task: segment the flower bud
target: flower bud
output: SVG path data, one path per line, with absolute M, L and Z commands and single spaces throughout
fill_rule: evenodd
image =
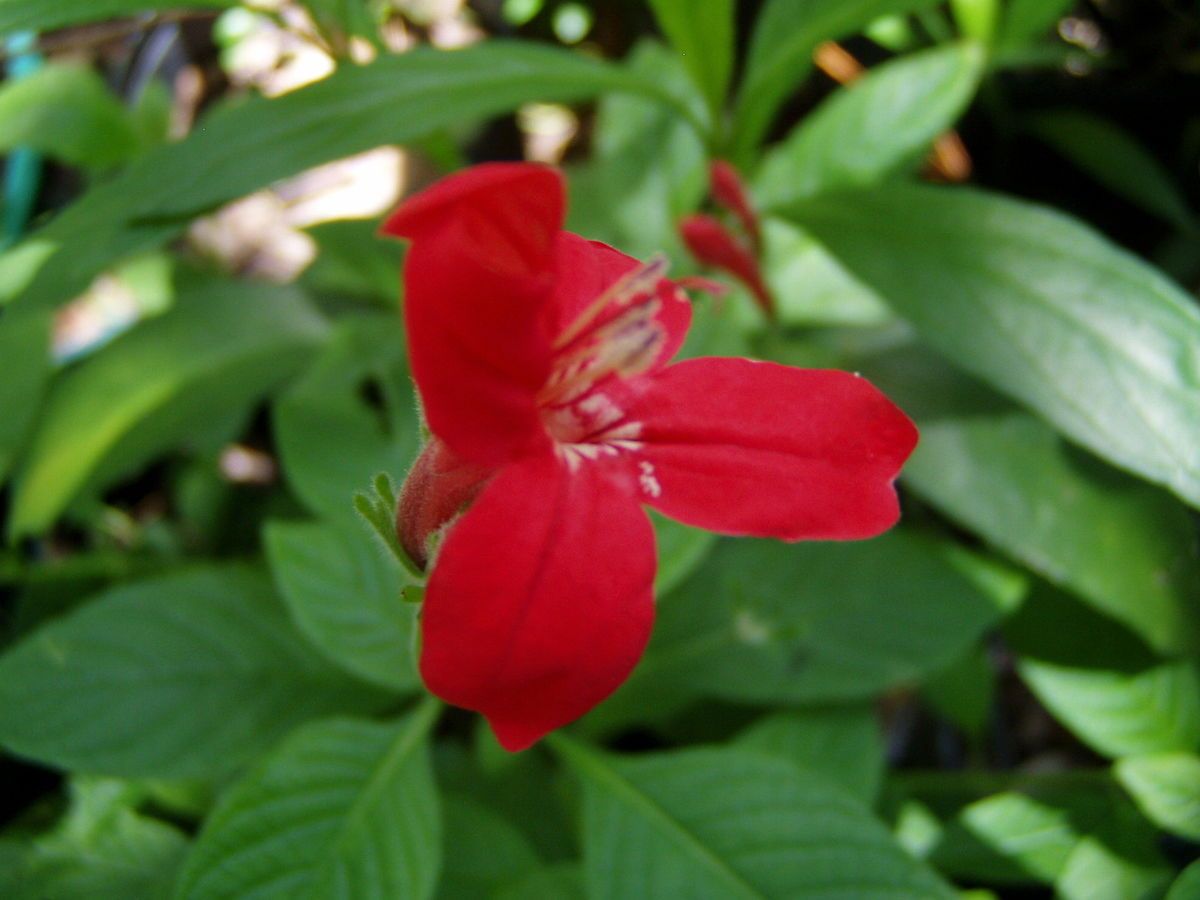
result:
M 423 570 L 429 566 L 430 542 L 475 499 L 495 470 L 490 467 L 464 460 L 456 455 L 440 439 L 434 438 L 423 449 L 410 471 L 400 492 L 396 515 L 396 528 L 399 541 L 412 560 Z
M 734 214 L 751 240 L 755 254 L 761 253 L 761 232 L 758 217 L 744 183 L 733 165 L 722 160 L 716 160 L 710 164 L 710 192 L 715 202 Z
M 700 213 L 684 218 L 680 224 L 680 233 L 689 250 L 695 258 L 701 262 L 729 273 L 745 284 L 769 319 L 775 319 L 775 306 L 773 297 L 763 278 L 757 261 L 751 252 L 740 242 L 715 218 Z

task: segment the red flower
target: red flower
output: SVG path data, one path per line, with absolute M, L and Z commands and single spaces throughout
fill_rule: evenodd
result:
M 917 441 L 914 426 L 888 399 L 862 379 L 840 371 L 804 370 L 742 359 L 693 359 L 670 365 L 690 323 L 691 305 L 657 259 L 643 265 L 605 245 L 562 231 L 565 190 L 553 169 L 525 164 L 490 164 L 453 176 L 405 203 L 386 224 L 385 232 L 412 240 L 405 267 L 405 311 L 412 367 L 433 436 L 404 489 L 399 518 L 402 540 L 423 563 L 432 536 L 438 543 L 422 611 L 421 672 L 430 690 L 450 703 L 484 713 L 504 747 L 517 751 L 588 711 L 624 681 L 645 649 L 653 619 L 654 534 L 643 504 L 688 524 L 725 533 L 795 539 L 861 539 L 887 530 L 899 516 L 892 482 Z

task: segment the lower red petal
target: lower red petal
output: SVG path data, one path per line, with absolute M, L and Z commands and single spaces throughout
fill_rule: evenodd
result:
M 898 519 L 899 509 L 893 482 L 918 441 L 916 427 L 888 398 L 862 378 L 843 371 L 801 369 L 748 360 L 707 358 L 682 361 L 649 378 L 628 414 L 642 423 L 643 448 L 630 458 L 645 501 L 667 515 L 689 525 L 723 533 L 795 540 L 844 540 L 871 537 L 888 529 Z
M 447 536 L 431 576 L 422 613 L 421 672 L 429 689 L 451 704 L 483 712 L 501 744 L 511 751 L 524 749 L 550 731 L 583 715 L 622 684 L 644 651 L 653 621 L 652 586 L 656 562 L 652 526 L 636 500 L 607 480 L 603 472 L 586 465 L 573 473 L 551 453 L 515 463 L 501 471 Z

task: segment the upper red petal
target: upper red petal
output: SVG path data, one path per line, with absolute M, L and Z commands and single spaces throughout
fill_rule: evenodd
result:
M 742 359 L 703 358 L 678 362 L 648 380 L 628 411 L 630 418 L 642 422 L 643 449 L 631 458 L 644 500 L 664 513 L 687 524 L 727 534 L 772 537 L 788 540 L 816 539 L 837 540 L 866 538 L 883 532 L 897 521 L 899 510 L 893 482 L 918 440 L 915 425 L 884 395 L 862 378 L 843 371 L 801 369 Z
M 644 650 L 653 622 L 654 537 L 652 527 L 635 499 L 587 465 L 572 473 L 551 453 L 516 462 L 500 472 L 460 521 L 451 528 L 435 564 L 423 606 L 421 672 L 429 689 L 450 703 L 484 713 L 501 744 L 510 750 L 524 749 L 550 731 L 581 716 L 615 690 L 628 675 Z
M 640 265 L 639 261 L 601 242 L 588 240 L 569 232 L 562 232 L 558 241 L 558 280 L 553 302 L 547 306 L 547 328 L 553 334 L 561 335 L 609 288 Z M 674 282 L 664 277 L 658 281 L 657 296 L 661 305 L 655 318 L 663 328 L 666 340 L 658 356 L 658 365 L 664 364 L 673 358 L 683 344 L 691 323 L 692 311 L 690 300 Z
M 477 167 L 451 177 L 405 203 L 388 222 L 386 231 L 413 239 L 405 264 L 405 313 L 412 368 L 431 429 L 459 456 L 487 465 L 499 465 L 544 436 L 534 398 L 548 376 L 551 354 L 549 339 L 543 324 L 543 310 L 554 294 L 556 238 L 562 223 L 564 196 L 561 178 L 553 169 L 525 164 L 495 164 Z

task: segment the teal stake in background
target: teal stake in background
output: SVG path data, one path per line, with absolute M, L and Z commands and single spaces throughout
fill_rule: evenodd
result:
M 4 181 L 3 233 L 0 237 L 0 250 L 7 249 L 19 239 L 32 213 L 38 190 L 42 164 L 41 154 L 30 148 L 16 148 L 9 154 L 5 168 Z M 43 65 L 43 59 L 36 49 L 36 33 L 24 32 L 5 39 L 5 48 L 9 58 L 7 76 L 9 80 L 18 80 L 34 73 Z

